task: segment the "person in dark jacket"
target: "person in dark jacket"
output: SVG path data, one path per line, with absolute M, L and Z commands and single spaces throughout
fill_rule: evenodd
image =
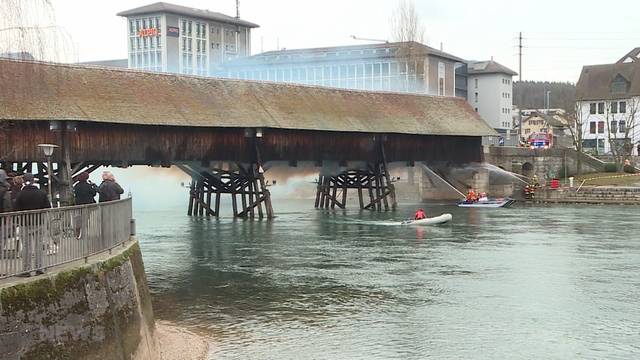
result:
M 11 198 L 12 204 L 15 208 L 15 203 L 16 199 L 22 188 L 24 184 L 24 182 L 23 177 L 16 174 L 13 178 L 12 177 L 10 182 L 11 186 Z
M 99 197 L 99 202 L 105 202 L 118 200 L 120 199 L 120 195 L 124 193 L 124 191 L 120 185 L 115 181 L 115 177 L 111 172 L 105 171 L 102 175 L 103 182 L 101 184 L 98 189 Z
M 50 208 L 51 204 L 46 193 L 33 184 L 34 180 L 33 174 L 27 173 L 23 175 L 24 186 L 16 198 L 15 205 L 15 211 L 21 211 L 43 209 Z
M 98 191 L 97 186 L 93 183 L 89 181 L 89 173 L 84 172 L 78 175 L 78 183 L 74 187 L 75 204 L 78 205 L 90 204 L 95 203 L 95 197 Z
M 7 180 L 7 175 L 4 170 L 0 169 L 0 213 L 13 211 L 12 210 L 11 191 L 11 187 Z

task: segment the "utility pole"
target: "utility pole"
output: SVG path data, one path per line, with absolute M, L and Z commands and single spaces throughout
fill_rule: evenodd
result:
M 522 32 L 519 32 L 519 45 L 518 43 L 519 51 L 519 72 L 518 70 L 519 80 L 520 86 L 522 86 L 522 47 L 523 49 L 522 40 Z M 522 104 L 520 104 L 518 111 L 518 145 L 522 139 Z
M 522 42 L 523 38 L 522 37 L 522 32 L 520 32 L 519 35 L 519 46 L 518 44 L 519 50 L 519 80 L 521 83 L 522 79 L 522 51 L 523 47 Z

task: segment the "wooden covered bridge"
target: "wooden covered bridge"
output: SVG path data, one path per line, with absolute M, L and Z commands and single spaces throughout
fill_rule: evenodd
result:
M 125 70 L 9 60 L 0 60 L 0 166 L 14 172 L 34 171 L 44 185 L 47 181 L 47 166 L 37 144 L 50 143 L 61 146 L 53 155 L 53 183 L 61 193 L 68 192 L 76 175 L 84 171 L 92 171 L 101 166 L 125 167 L 134 165 L 177 166 L 194 178 L 189 203 L 189 215 L 218 216 L 221 194 L 231 194 L 234 215 L 240 217 L 273 216 L 271 201 L 264 179 L 265 163 L 284 160 L 294 167 L 299 162 L 313 162 L 319 166 L 327 162 L 337 162 L 342 171 L 320 177 L 316 207 L 345 207 L 347 189 L 358 189 L 361 209 L 379 209 L 395 207 L 394 189 L 386 165 L 393 162 L 445 161 L 456 164 L 482 161 L 481 136 L 493 134 L 493 130 L 482 120 L 464 99 L 393 93 L 381 93 L 154 73 Z

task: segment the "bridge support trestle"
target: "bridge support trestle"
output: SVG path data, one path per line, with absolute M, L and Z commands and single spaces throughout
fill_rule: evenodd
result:
M 190 187 L 188 210 L 188 216 L 220 217 L 221 198 L 223 194 L 231 195 L 232 206 L 234 217 L 243 218 L 273 218 L 274 214 L 270 194 L 264 178 L 264 172 L 258 164 L 236 164 L 234 168 L 229 170 L 219 169 L 201 169 L 195 170 L 191 167 L 186 165 L 178 165 L 181 169 L 191 176 L 193 180 Z
M 333 209 L 337 207 L 342 209 L 346 209 L 347 195 L 349 189 L 357 191 L 359 204 L 360 209 L 367 210 L 387 211 L 396 209 L 397 205 L 395 193 L 395 188 L 391 181 L 387 168 L 383 162 L 373 164 L 368 164 L 366 169 L 351 170 L 347 170 L 336 175 L 319 175 L 315 204 L 315 208 Z

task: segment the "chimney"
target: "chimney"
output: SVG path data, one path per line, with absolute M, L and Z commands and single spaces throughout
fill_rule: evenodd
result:
M 240 19 L 239 4 L 239 0 L 236 0 L 236 19 Z

